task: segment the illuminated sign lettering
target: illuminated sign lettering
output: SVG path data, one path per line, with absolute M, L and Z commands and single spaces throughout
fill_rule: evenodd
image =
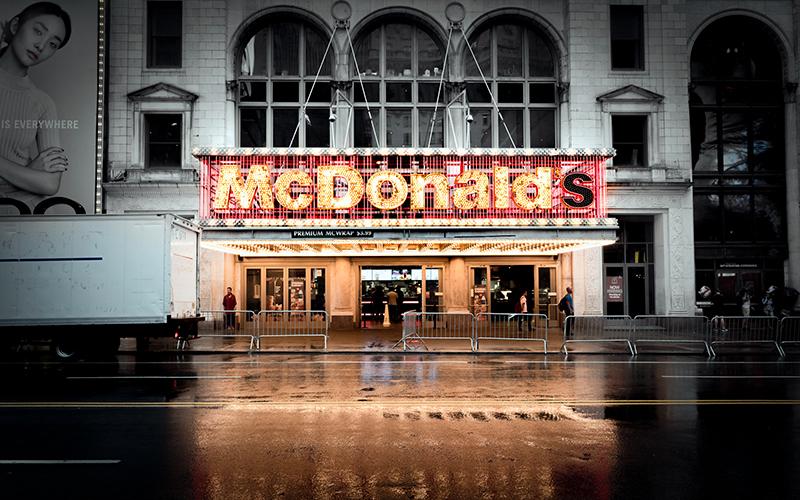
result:
M 198 155 L 204 168 L 201 177 L 202 218 L 270 219 L 296 218 L 319 219 L 348 217 L 354 219 L 390 218 L 397 219 L 476 219 L 597 218 L 606 216 L 605 207 L 597 204 L 605 200 L 605 155 L 574 158 L 528 157 L 453 157 L 351 156 L 346 158 L 325 156 L 226 156 Z

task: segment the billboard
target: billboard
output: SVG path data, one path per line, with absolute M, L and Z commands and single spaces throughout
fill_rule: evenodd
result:
M 102 171 L 102 130 L 103 98 L 101 74 L 102 56 L 97 49 L 103 46 L 104 32 L 100 21 L 104 15 L 104 0 L 60 0 L 53 2 L 33 2 L 29 0 L 3 0 L 0 4 L 0 20 L 4 29 L 0 49 L 0 213 L 63 213 L 80 212 L 81 206 L 88 214 L 97 211 L 99 175 Z
M 312 225 L 358 227 L 396 225 L 401 226 L 433 225 L 444 226 L 469 224 L 486 225 L 529 225 L 551 220 L 583 221 L 607 218 L 606 205 L 605 164 L 610 155 L 609 151 L 591 150 L 447 151 L 443 150 L 407 151 L 290 150 L 280 151 L 232 148 L 217 150 L 198 148 L 195 153 L 201 163 L 201 218 L 205 220 L 246 220 L 245 225 L 304 226 Z

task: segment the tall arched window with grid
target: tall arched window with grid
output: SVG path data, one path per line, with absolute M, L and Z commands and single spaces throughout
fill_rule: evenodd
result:
M 316 82 L 315 77 L 322 61 L 330 37 L 315 26 L 298 18 L 271 14 L 253 26 L 243 38 L 237 61 L 236 96 L 238 120 L 238 138 L 240 147 L 328 147 L 330 143 L 330 127 L 328 119 L 330 113 L 331 95 L 332 53 L 328 52 Z M 308 104 L 303 117 L 302 108 L 307 98 Z
M 471 116 L 469 136 L 470 147 L 513 147 L 524 147 L 555 147 L 558 139 L 557 118 L 558 102 L 556 53 L 551 43 L 541 30 L 533 26 L 503 20 L 479 28 L 469 38 L 470 47 L 464 49 L 467 99 Z M 492 102 L 492 95 L 505 122 L 504 126 Z M 481 71 L 486 79 L 486 84 L 481 76 Z
M 442 87 L 435 123 L 433 122 L 434 110 L 444 67 L 444 44 L 438 37 L 425 27 L 406 22 L 408 18 L 404 16 L 403 20 L 393 18 L 374 23 L 363 30 L 354 42 L 356 64 L 351 60 L 354 76 L 352 92 L 354 108 L 353 131 L 353 146 L 358 147 L 426 147 L 430 142 L 431 147 L 443 147 L 445 130 L 444 115 L 445 93 Z M 369 120 L 368 107 L 372 117 L 372 125 Z

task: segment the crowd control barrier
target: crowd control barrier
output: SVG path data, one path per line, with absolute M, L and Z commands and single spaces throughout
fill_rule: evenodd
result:
M 779 343 L 779 325 L 778 318 L 770 316 L 715 316 L 711 322 L 710 345 L 711 356 L 717 356 L 713 346 L 723 344 L 749 344 L 766 343 L 774 345 L 780 356 L 786 355 Z
M 540 314 L 480 313 L 475 317 L 474 326 L 474 349 L 479 350 L 479 340 L 506 341 L 538 341 L 543 343 L 544 352 L 547 353 L 547 341 L 548 319 L 546 315 Z
M 259 330 L 256 340 L 256 348 L 261 350 L 261 339 L 283 337 L 322 337 L 324 350 L 327 350 L 327 344 L 329 336 L 329 318 L 327 312 L 322 310 L 263 310 L 258 313 L 259 321 Z
M 567 355 L 567 344 L 571 343 L 586 342 L 606 343 L 613 342 L 626 342 L 632 356 L 636 354 L 631 341 L 633 330 L 633 321 L 631 317 L 626 315 L 614 316 L 583 316 L 575 315 L 566 317 L 564 328 L 564 339 L 560 351 Z
M 250 338 L 250 351 L 254 348 L 258 334 L 258 319 L 255 311 L 249 310 L 207 310 L 200 313 L 206 319 L 198 324 L 198 336 L 203 337 L 212 337 L 229 338 L 241 337 Z M 183 349 L 188 347 L 188 343 L 184 340 L 182 346 L 179 338 L 177 349 Z
M 410 345 L 419 344 L 428 349 L 424 340 L 469 340 L 470 350 L 475 350 L 473 331 L 474 316 L 470 313 L 428 312 L 409 311 L 402 314 L 403 322 L 403 330 L 402 337 L 394 346 L 402 345 L 404 351 L 408 350 Z
M 633 320 L 633 346 L 635 354 L 638 354 L 638 343 L 675 343 L 679 344 L 694 343 L 699 343 L 704 346 L 707 354 L 711 357 L 711 351 L 707 340 L 708 336 L 708 320 L 702 316 L 676 316 L 654 315 L 638 315 Z
M 795 345 L 800 344 L 800 316 L 783 317 L 779 326 L 780 337 L 779 338 L 779 344 L 783 350 L 784 345 Z

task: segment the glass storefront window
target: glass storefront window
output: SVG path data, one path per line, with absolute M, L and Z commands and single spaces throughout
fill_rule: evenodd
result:
M 489 312 L 489 298 L 487 286 L 487 267 L 477 267 L 472 269 L 472 283 L 470 307 L 470 311 L 476 315 Z
M 283 290 L 284 286 L 283 281 L 283 269 L 266 269 L 266 292 L 264 308 L 266 310 L 284 310 L 283 303 Z
M 297 311 L 307 310 L 306 297 L 306 269 L 289 269 L 288 275 L 289 277 L 289 290 L 290 310 Z

